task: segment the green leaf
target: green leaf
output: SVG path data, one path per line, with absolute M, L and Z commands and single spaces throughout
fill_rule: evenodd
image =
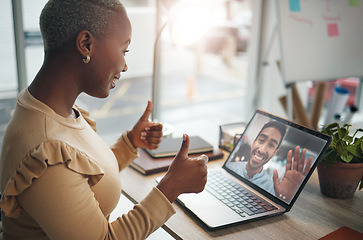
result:
M 347 136 L 349 135 L 345 136 L 342 138 L 342 139 L 348 143 L 351 144 L 354 140 L 355 139 L 351 136 Z
M 325 159 L 333 158 L 331 157 L 335 158 L 334 154 L 334 152 L 336 156 L 336 154 L 335 149 L 329 148 L 325 151 L 325 152 L 322 157 L 323 161 Z
M 340 141 L 336 143 L 336 149 L 337 153 L 341 156 L 343 155 L 347 155 L 348 152 L 346 148 L 347 145 L 346 145 L 345 141 L 339 140 Z
M 360 155 L 359 147 L 358 147 L 354 145 L 348 145 L 346 148 L 348 152 L 352 154 L 353 156 L 357 157 L 361 156 Z
M 349 154 L 347 155 L 340 156 L 343 161 L 347 163 L 348 163 L 353 159 L 353 155 Z
M 331 151 L 327 157 L 323 159 L 327 162 L 326 163 L 325 167 L 327 168 L 332 164 L 337 161 L 338 156 L 336 151 L 332 149 L 334 151 Z
M 353 144 L 357 146 L 359 146 L 361 144 L 362 140 L 361 138 L 354 138 L 354 140 Z
M 330 166 L 333 162 L 344 162 L 348 163 L 356 159 L 363 159 L 363 136 L 359 137 L 355 136 L 359 132 L 363 132 L 363 129 L 359 128 L 354 132 L 353 136 L 349 134 L 349 128 L 352 126 L 349 124 L 345 124 L 341 126 L 337 123 L 332 123 L 324 127 L 322 132 L 332 137 L 332 141 L 329 147 L 323 156 L 323 160 L 326 161 L 326 167 Z
M 348 136 L 349 131 L 348 133 L 347 129 L 342 128 L 338 128 L 338 130 L 339 138 L 342 139 L 346 137 L 347 136 Z

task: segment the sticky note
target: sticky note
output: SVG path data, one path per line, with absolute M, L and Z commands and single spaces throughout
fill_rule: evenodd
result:
M 289 0 L 289 7 L 291 12 L 300 12 L 301 10 L 300 4 L 300 0 Z
M 360 1 L 358 0 L 349 0 L 349 5 L 352 7 L 359 7 L 360 5 Z
M 339 36 L 338 25 L 335 23 L 331 23 L 327 25 L 328 29 L 328 36 L 330 37 Z

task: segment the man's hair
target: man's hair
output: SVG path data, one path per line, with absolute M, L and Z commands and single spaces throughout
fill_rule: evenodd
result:
M 97 36 L 104 34 L 109 21 L 116 12 L 126 13 L 124 7 L 119 0 L 49 0 L 43 9 L 41 13 L 39 22 L 44 44 L 44 50 L 45 52 L 61 48 L 70 40 L 76 37 L 79 32 L 83 30 L 88 30 L 92 35 Z
M 277 121 L 269 121 L 271 122 L 267 122 L 261 129 L 256 138 L 257 139 L 260 135 L 263 130 L 267 128 L 274 128 L 279 131 L 281 135 L 281 139 L 276 149 L 278 149 L 279 148 L 284 137 L 286 133 L 286 129 L 285 125 Z

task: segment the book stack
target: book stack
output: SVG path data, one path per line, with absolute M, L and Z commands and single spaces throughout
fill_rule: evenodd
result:
M 164 138 L 159 145 L 158 149 L 153 150 L 143 149 L 139 149 L 140 156 L 131 163 L 130 166 L 144 175 L 148 175 L 166 171 L 172 162 L 175 156 L 178 152 L 181 146 L 182 142 L 182 137 L 178 138 Z M 222 151 L 218 149 L 214 149 L 213 145 L 207 142 L 199 136 L 190 136 L 190 144 L 188 153 L 190 158 L 197 157 L 203 154 L 207 155 L 210 160 L 221 159 L 223 155 Z

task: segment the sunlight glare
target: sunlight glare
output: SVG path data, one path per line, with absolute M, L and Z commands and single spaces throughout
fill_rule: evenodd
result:
M 207 31 L 210 26 L 211 22 L 211 13 L 209 9 L 205 6 L 201 5 L 185 5 L 172 13 L 171 17 L 172 19 L 170 28 L 171 34 L 171 38 L 174 43 L 178 45 L 188 45 L 197 41 L 202 38 Z

